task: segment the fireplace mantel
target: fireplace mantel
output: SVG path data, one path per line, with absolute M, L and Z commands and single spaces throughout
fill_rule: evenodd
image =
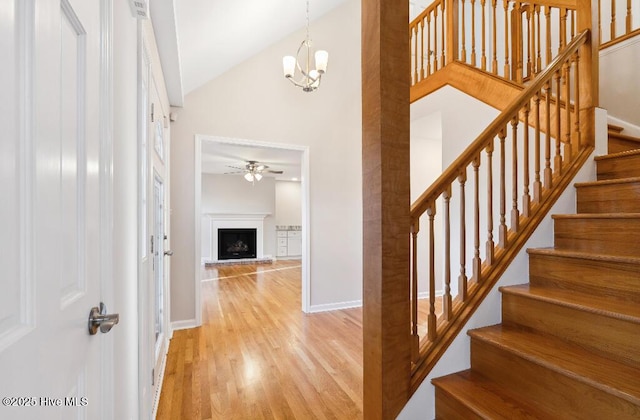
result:
M 202 213 L 202 263 L 218 262 L 218 229 L 228 228 L 243 229 L 256 229 L 256 240 L 257 252 L 256 259 L 260 259 L 264 257 L 264 252 L 263 248 L 264 242 L 264 219 L 272 214 L 269 213 Z

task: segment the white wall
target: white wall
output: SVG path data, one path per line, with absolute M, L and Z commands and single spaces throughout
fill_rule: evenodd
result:
M 264 255 L 275 255 L 275 240 L 276 184 L 275 179 L 271 177 L 264 177 L 259 181 L 253 184 L 245 180 L 243 176 L 233 175 L 225 175 L 203 174 L 201 186 L 202 193 L 201 198 L 201 214 L 269 214 L 264 218 L 263 251 Z M 211 237 L 211 233 L 204 230 L 210 226 L 202 223 L 202 238 L 207 237 L 211 240 L 218 240 Z M 206 256 L 206 248 L 202 248 L 202 255 Z M 212 260 L 218 257 L 211 255 Z M 207 245 L 203 241 L 203 247 Z
M 195 278 L 198 274 L 195 267 L 194 196 L 194 138 L 196 134 L 309 146 L 310 242 L 310 288 L 311 306 L 359 302 L 362 295 L 361 93 L 360 52 L 360 1 L 349 0 L 311 25 L 310 30 L 316 46 L 329 51 L 329 66 L 319 91 L 306 93 L 292 86 L 282 75 L 281 62 L 283 56 L 294 53 L 305 35 L 303 29 L 275 44 L 185 97 L 184 108 L 173 108 L 179 119 L 172 124 L 172 244 L 175 251 L 172 263 L 172 321 L 195 319 Z M 338 237 L 345 246 L 338 250 L 332 245 Z
M 275 225 L 302 225 L 302 206 L 301 186 L 300 182 L 294 181 L 275 181 Z
M 608 110 L 609 115 L 637 126 L 640 126 L 640 84 L 638 82 L 638 70 L 640 66 L 640 35 L 629 40 L 603 50 L 600 54 L 600 106 Z

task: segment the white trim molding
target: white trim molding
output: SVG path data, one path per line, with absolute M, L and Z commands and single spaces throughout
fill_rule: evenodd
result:
M 309 307 L 308 313 L 316 313 L 347 309 L 353 308 L 362 307 L 362 300 L 355 300 L 353 301 L 349 301 L 327 304 L 313 305 Z
M 191 319 L 189 320 L 185 320 L 175 321 L 171 323 L 171 336 L 173 335 L 173 331 L 194 328 L 198 327 L 201 323 L 199 322 L 195 319 Z

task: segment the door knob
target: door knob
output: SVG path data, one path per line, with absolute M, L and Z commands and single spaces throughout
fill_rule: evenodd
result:
M 164 255 L 168 256 L 172 256 L 174 252 L 171 250 L 167 250 L 169 251 L 165 251 L 164 254 Z
M 107 309 L 104 303 L 100 302 L 99 307 L 93 307 L 90 312 L 88 323 L 89 335 L 96 335 L 99 328 L 102 333 L 108 333 L 119 321 L 119 314 L 107 314 Z

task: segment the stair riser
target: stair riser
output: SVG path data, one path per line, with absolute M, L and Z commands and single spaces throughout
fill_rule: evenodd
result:
M 640 365 L 640 342 L 637 338 L 640 334 L 640 324 L 613 318 L 575 308 L 571 308 L 530 298 L 526 296 L 510 294 L 506 290 L 502 296 L 502 315 L 503 323 L 520 325 L 575 343 L 583 347 L 599 353 L 604 356 L 625 363 Z
M 594 260 L 535 254 L 529 254 L 529 263 L 530 285 L 535 286 L 554 286 L 562 289 L 595 294 L 601 296 L 610 296 L 620 299 L 630 300 L 640 303 L 640 265 Z
M 629 156 L 619 156 L 615 158 L 607 159 L 601 159 L 596 161 L 597 167 L 597 180 L 608 180 L 615 179 L 636 177 L 640 176 L 640 155 L 634 154 Z
M 483 418 L 475 413 L 461 402 L 454 398 L 448 393 L 436 387 L 435 390 L 435 405 L 436 419 L 444 419 L 442 420 L 455 419 L 483 420 Z
M 577 186 L 577 213 L 630 213 L 637 212 L 640 208 L 640 182 L 624 182 L 626 183 L 582 186 Z
M 640 219 L 634 218 L 623 218 L 619 219 L 613 218 L 560 218 L 555 220 L 554 227 L 554 243 L 556 248 L 562 250 L 571 250 L 583 252 L 591 252 L 604 255 L 635 256 L 640 255 L 640 244 L 638 240 L 640 233 Z
M 614 138 L 610 136 L 608 142 L 608 153 L 613 154 L 611 153 L 616 153 L 634 150 L 639 148 L 638 142 L 618 138 Z
M 501 348 L 479 340 L 472 337 L 471 342 L 471 365 L 472 369 L 503 386 L 507 387 L 535 404 L 552 407 L 562 407 L 563 418 L 588 419 L 637 419 L 640 415 L 640 407 L 634 405 L 629 402 L 579 381 L 529 361 Z

